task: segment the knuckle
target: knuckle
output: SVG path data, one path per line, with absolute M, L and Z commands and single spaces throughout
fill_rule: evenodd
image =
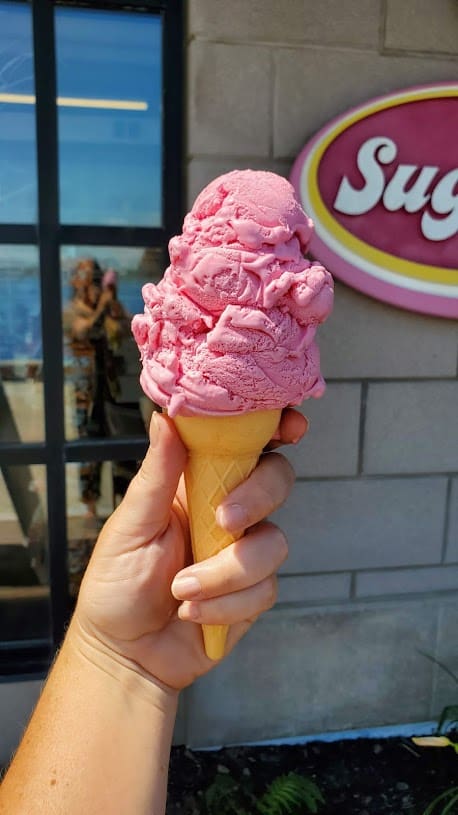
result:
M 151 475 L 145 461 L 143 461 L 140 468 L 131 483 L 134 485 L 134 488 L 140 487 L 143 485 L 149 485 L 151 481 Z

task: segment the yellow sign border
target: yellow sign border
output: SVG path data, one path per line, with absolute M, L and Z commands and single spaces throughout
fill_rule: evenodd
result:
M 309 199 L 319 220 L 339 242 L 350 249 L 353 253 L 366 259 L 378 267 L 389 269 L 407 277 L 453 285 L 458 283 L 456 275 L 458 269 L 445 269 L 441 267 L 418 263 L 404 259 L 378 249 L 356 237 L 337 221 L 323 202 L 317 182 L 319 164 L 329 145 L 343 132 L 357 122 L 379 111 L 423 99 L 450 97 L 458 97 L 458 88 L 426 89 L 399 94 L 362 107 L 344 119 L 340 119 L 312 152 L 306 183 Z

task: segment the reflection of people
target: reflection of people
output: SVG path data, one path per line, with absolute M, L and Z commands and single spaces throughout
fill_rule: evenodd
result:
M 227 648 L 231 650 L 261 612 L 272 605 L 275 595 L 275 573 L 287 553 L 284 536 L 275 526 L 262 520 L 284 501 L 294 481 L 290 465 L 281 455 L 264 455 L 252 475 L 223 501 L 217 512 L 218 524 L 233 532 L 249 527 L 244 537 L 204 563 L 189 566 L 189 534 L 181 474 L 187 455 L 169 419 L 154 413 L 150 433 L 150 447 L 139 474 L 133 480 L 124 499 L 102 531 L 83 582 L 74 616 L 61 650 L 13 763 L 0 790 L 0 811 L 13 815 L 34 814 L 79 815 L 83 813 L 164 814 L 169 754 L 179 691 L 214 666 L 203 650 L 200 622 L 231 624 Z M 290 409 L 283 414 L 278 436 L 283 442 L 299 439 L 305 430 L 305 419 Z
M 79 437 L 109 435 L 106 413 L 106 403 L 115 401 L 119 394 L 118 372 L 122 362 L 119 349 L 122 338 L 126 336 L 128 329 L 128 315 L 117 298 L 116 277 L 113 270 L 104 273 L 95 259 L 84 259 L 79 262 L 70 281 L 74 291 L 73 296 L 64 311 L 64 329 L 71 355 L 71 377 L 74 383 L 75 391 L 77 432 Z M 95 516 L 97 500 L 100 496 L 100 482 L 101 466 L 100 462 L 83 463 L 80 470 L 81 497 L 87 508 L 87 516 Z
M 110 298 L 107 303 L 104 319 L 104 329 L 109 347 L 114 352 L 118 351 L 124 338 L 130 334 L 130 328 L 131 316 L 125 309 L 118 297 L 117 282 L 117 276 L 114 269 L 110 268 L 105 271 L 102 280 L 102 291 L 110 294 Z

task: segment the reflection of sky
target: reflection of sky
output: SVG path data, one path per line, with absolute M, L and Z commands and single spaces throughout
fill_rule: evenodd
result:
M 38 253 L 36 247 L 24 246 L 0 245 L 0 360 L 40 359 L 42 355 L 40 314 L 40 293 L 38 267 Z M 73 293 L 68 281 L 79 259 L 86 257 L 95 257 L 102 268 L 112 267 L 117 271 L 118 296 L 127 311 L 132 315 L 142 311 L 144 305 L 141 292 L 143 283 L 162 276 L 166 259 L 160 249 L 150 249 L 119 247 L 79 247 L 63 246 L 61 252 L 62 303 L 64 308 Z
M 40 303 L 40 293 L 38 277 L 38 250 L 33 246 L 9 246 L 1 245 L 0 253 L 0 360 L 11 360 L 15 358 L 41 358 Z
M 35 119 L 33 106 L 0 103 L 0 222 L 9 223 L 30 223 L 36 221 L 37 193 L 35 151 Z M 31 17 L 30 8 L 27 4 L 8 3 L 0 2 L 0 93 L 34 94 L 32 42 Z
M 56 8 L 56 23 L 58 96 L 147 102 L 147 111 L 120 111 L 59 107 L 59 132 L 61 219 L 67 223 L 94 223 L 149 226 L 161 224 L 161 18 L 150 15 L 63 8 Z
M 65 223 L 156 226 L 161 224 L 161 88 L 161 19 L 153 15 L 69 8 L 56 8 L 58 96 L 147 102 L 147 111 L 124 111 L 58 107 L 61 217 Z M 30 223 L 36 220 L 35 115 L 32 105 L 0 103 L 0 222 Z M 30 5 L 0 2 L 0 93 L 34 94 Z

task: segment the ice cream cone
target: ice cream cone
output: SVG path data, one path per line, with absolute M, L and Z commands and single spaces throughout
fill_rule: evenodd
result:
M 281 410 L 267 410 L 228 416 L 212 416 L 174 417 L 175 425 L 182 440 L 188 451 L 188 459 L 185 471 L 185 479 L 194 562 L 198 562 L 211 557 L 242 536 L 243 532 L 235 536 L 230 534 L 217 525 L 215 514 L 218 506 L 226 495 L 247 478 L 254 468 L 263 449 L 277 428 L 280 418 Z M 228 626 L 218 625 L 203 625 L 203 632 L 206 655 L 211 659 L 218 660 L 224 655 Z

